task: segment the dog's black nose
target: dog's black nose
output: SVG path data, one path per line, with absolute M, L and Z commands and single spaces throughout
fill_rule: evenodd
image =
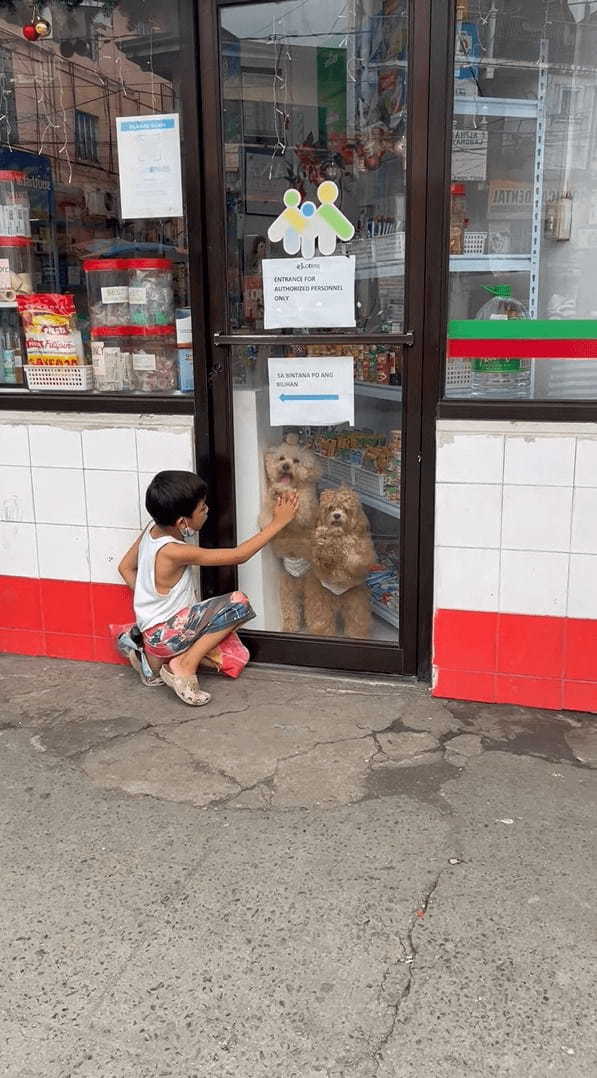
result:
M 333 519 L 336 520 L 340 520 L 341 518 L 341 514 L 339 511 L 335 511 L 333 514 Z
M 290 466 L 289 462 L 285 461 L 282 465 L 282 470 L 286 472 L 290 471 Z

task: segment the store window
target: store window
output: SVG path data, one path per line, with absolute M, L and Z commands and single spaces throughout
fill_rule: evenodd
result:
M 66 0 L 41 8 L 17 1 L 0 5 L 0 391 L 84 391 L 102 394 L 190 395 L 193 387 L 187 229 L 182 163 L 181 49 L 183 44 L 177 7 L 162 0 Z
M 597 171 L 597 5 L 576 0 L 471 0 L 457 3 L 450 239 L 449 332 L 445 397 L 481 399 L 597 399 L 597 387 Z
M 277 494 L 291 488 L 299 490 L 300 516 L 270 547 L 239 570 L 239 586 L 254 597 L 258 616 L 251 629 L 366 640 L 395 646 L 399 641 L 399 608 L 403 358 L 400 342 L 391 341 L 404 330 L 408 8 L 387 0 L 359 1 L 343 9 L 330 0 L 289 3 L 232 5 L 220 8 L 220 50 L 229 330 L 247 337 L 275 332 L 273 344 L 240 343 L 230 348 L 233 404 L 237 533 L 244 537 L 254 529 L 261 502 L 261 522 L 269 520 Z

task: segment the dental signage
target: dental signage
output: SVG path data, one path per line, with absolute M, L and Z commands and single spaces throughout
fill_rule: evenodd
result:
M 182 180 L 179 120 L 178 114 L 118 117 L 116 122 L 120 184 L 121 214 L 123 219 L 169 218 L 183 216 Z
M 355 327 L 355 256 L 338 256 L 307 261 L 300 259 L 264 259 L 262 263 L 263 279 L 264 329 L 289 328 L 306 328 Z
M 328 357 L 329 356 L 306 358 L 299 357 L 269 358 L 268 363 L 270 415 L 270 426 L 303 425 L 321 426 L 345 422 L 354 425 L 354 381 L 352 356 Z
M 337 206 L 338 188 L 332 181 L 323 181 L 317 189 L 318 205 L 308 200 L 301 203 L 301 193 L 292 187 L 283 196 L 284 208 L 268 229 L 268 237 L 271 243 L 282 243 L 283 249 L 290 258 L 264 259 L 262 263 L 263 281 L 264 329 L 355 327 L 355 256 L 334 256 L 338 241 L 345 243 L 354 238 L 354 227 Z

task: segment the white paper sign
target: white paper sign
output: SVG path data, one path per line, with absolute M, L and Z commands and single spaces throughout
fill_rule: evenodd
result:
M 355 256 L 333 256 L 316 258 L 310 261 L 288 258 L 263 260 L 264 328 L 331 328 L 355 326 Z
M 452 165 L 452 180 L 485 180 L 487 173 L 488 131 L 480 129 L 462 129 L 454 128 L 453 134 Z
M 129 117 L 116 118 L 119 169 L 121 210 L 122 219 L 183 217 L 179 118 L 178 114 Z
M 270 422 L 271 426 L 296 425 L 319 426 L 347 422 L 354 426 L 354 387 L 353 356 L 323 357 L 300 357 L 270 358 L 268 362 L 269 380 Z

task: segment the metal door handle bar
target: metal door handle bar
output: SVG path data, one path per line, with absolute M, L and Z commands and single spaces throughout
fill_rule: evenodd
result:
M 293 335 L 275 334 L 226 335 L 214 331 L 213 340 L 215 346 L 230 346 L 246 344 L 268 344 L 277 345 L 342 344 L 352 345 L 357 344 L 367 345 L 372 344 L 401 345 L 405 347 L 412 347 L 414 343 L 414 334 L 410 331 L 403 334 L 365 334 L 361 336 L 334 334 Z

